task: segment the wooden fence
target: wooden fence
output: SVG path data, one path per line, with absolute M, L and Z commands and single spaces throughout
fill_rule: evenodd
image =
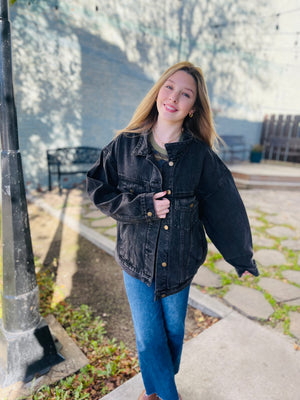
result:
M 300 115 L 271 115 L 269 116 L 265 116 L 262 129 L 261 140 L 264 149 L 264 153 L 263 155 L 264 159 L 293 162 L 300 163 Z

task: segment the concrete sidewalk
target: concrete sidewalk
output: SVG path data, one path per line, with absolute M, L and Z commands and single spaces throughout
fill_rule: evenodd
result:
M 192 286 L 191 289 L 189 303 L 195 307 L 200 309 L 208 314 L 220 317 L 220 321 L 210 327 L 193 339 L 184 344 L 180 371 L 176 377 L 177 387 L 184 400 L 298 400 L 300 396 L 300 349 L 291 338 L 273 329 L 261 325 L 241 315 L 218 300 L 200 292 L 196 287 Z M 136 400 L 144 388 L 141 375 L 139 374 L 104 397 L 103 400 Z
M 203 332 L 195 338 L 184 344 L 181 367 L 180 371 L 176 378 L 178 389 L 184 400 L 298 400 L 300 395 L 300 352 L 295 350 L 292 340 L 274 330 L 262 326 L 240 315 L 234 311 L 230 311 L 224 318 Z M 136 400 L 143 389 L 142 376 L 138 375 L 104 397 L 103 400 Z

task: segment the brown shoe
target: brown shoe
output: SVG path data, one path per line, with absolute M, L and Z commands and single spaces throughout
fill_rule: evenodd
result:
M 159 400 L 159 398 L 155 393 L 150 395 L 146 395 L 145 388 L 139 397 L 138 400 Z

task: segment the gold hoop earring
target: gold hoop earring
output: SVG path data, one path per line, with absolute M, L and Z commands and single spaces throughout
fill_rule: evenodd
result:
M 192 118 L 194 114 L 192 111 L 190 112 L 189 113 L 189 117 Z

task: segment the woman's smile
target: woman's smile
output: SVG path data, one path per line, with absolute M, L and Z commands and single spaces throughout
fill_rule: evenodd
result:
M 157 98 L 158 119 L 165 119 L 173 123 L 182 124 L 185 118 L 193 109 L 195 103 L 197 90 L 195 80 L 191 75 L 184 71 L 180 70 L 170 76 L 160 89 Z

